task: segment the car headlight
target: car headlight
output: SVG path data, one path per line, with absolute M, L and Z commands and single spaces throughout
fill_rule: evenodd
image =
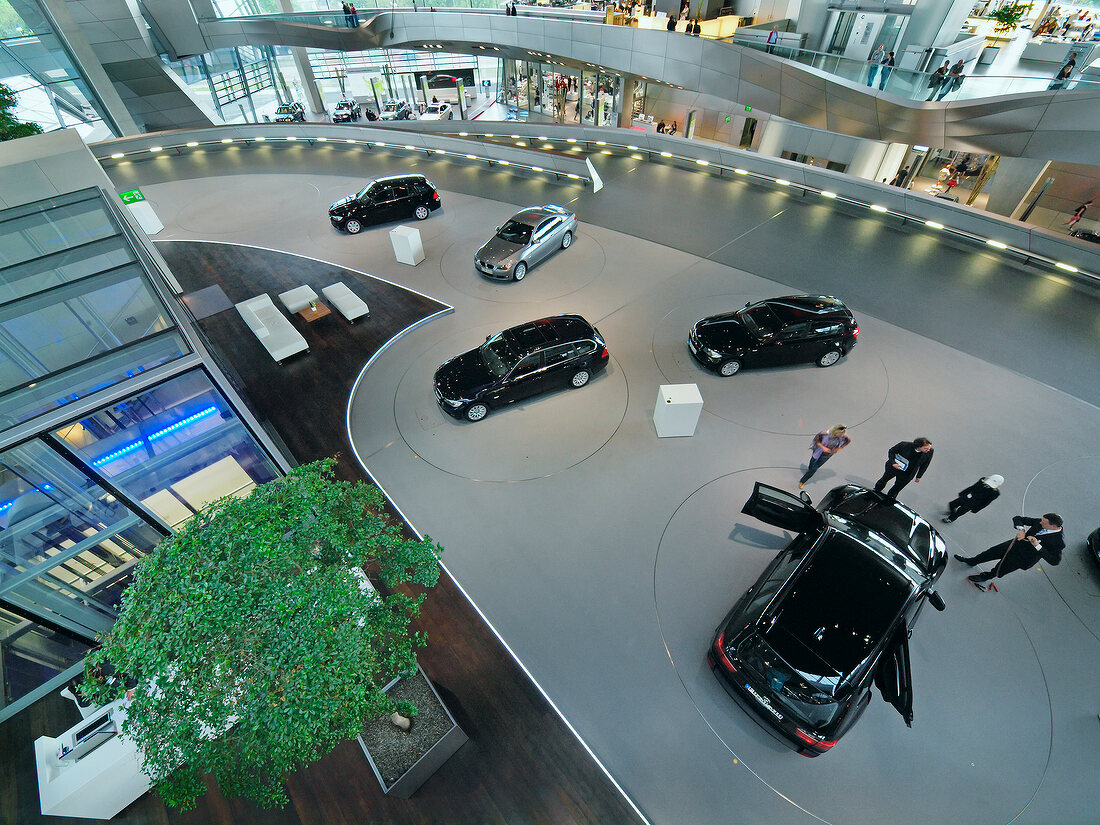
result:
M 700 351 L 708 357 L 713 359 L 717 359 L 721 357 L 721 353 L 717 351 L 710 348 L 704 346 L 700 346 Z
M 455 400 L 444 398 L 443 401 L 449 406 L 456 409 L 462 406 L 468 402 L 464 399 Z
M 500 271 L 505 271 L 511 268 L 511 264 L 507 263 L 502 263 L 494 266 L 494 269 Z

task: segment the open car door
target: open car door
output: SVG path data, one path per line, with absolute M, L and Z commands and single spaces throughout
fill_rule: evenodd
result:
M 820 527 L 824 523 L 822 515 L 800 497 L 771 486 L 756 482 L 751 496 L 740 512 L 754 517 L 766 523 L 783 529 L 801 533 Z
M 903 622 L 895 634 L 893 643 L 884 654 L 876 670 L 874 681 L 884 699 L 894 706 L 902 717 L 908 727 L 912 727 L 913 713 L 913 696 L 907 631 Z

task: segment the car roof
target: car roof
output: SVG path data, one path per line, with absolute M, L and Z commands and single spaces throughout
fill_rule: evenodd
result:
M 559 206 L 551 204 L 540 206 L 525 207 L 513 215 L 511 219 L 516 222 L 531 226 L 536 226 L 543 220 L 549 217 L 569 214 L 569 211 Z
M 864 541 L 876 547 L 880 553 L 893 558 L 893 562 L 910 570 L 910 575 L 925 576 L 932 575 L 935 557 L 943 541 L 938 532 L 921 516 L 902 503 L 876 491 L 865 489 L 855 485 L 845 485 L 833 492 L 842 492 L 843 498 L 830 504 L 824 513 L 833 527 L 841 526 L 849 533 L 854 527 Z M 894 558 L 899 550 L 906 555 L 904 559 Z
M 564 315 L 543 318 L 510 328 L 503 333 L 523 356 L 547 345 L 563 341 L 577 340 L 593 336 L 593 327 L 579 315 Z
M 831 296 L 784 296 L 768 299 L 762 302 L 770 308 L 786 323 L 810 320 L 816 318 L 841 317 L 851 317 L 851 312 L 841 300 Z
M 367 183 L 367 187 L 377 184 L 414 179 L 426 181 L 425 175 L 418 173 L 407 173 L 405 174 L 400 174 L 387 176 L 376 178 Z

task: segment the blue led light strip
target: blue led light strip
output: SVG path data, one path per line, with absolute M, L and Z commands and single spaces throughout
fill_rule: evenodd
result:
M 217 407 L 212 405 L 175 423 L 153 433 L 147 439 L 139 439 L 104 456 L 91 462 L 93 466 L 99 467 L 144 445 L 177 430 L 178 429 L 218 411 Z
M 0 504 L 0 513 L 4 512 L 12 506 L 19 499 L 18 495 L 16 498 Z M 43 492 L 53 489 L 52 485 L 47 483 L 29 492 Z M 20 495 L 25 495 L 25 493 Z

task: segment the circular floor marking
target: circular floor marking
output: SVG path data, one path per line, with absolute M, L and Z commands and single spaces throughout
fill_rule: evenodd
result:
M 757 294 L 732 293 L 697 298 L 676 307 L 660 319 L 653 334 L 653 354 L 659 369 L 669 383 L 696 383 L 703 395 L 705 412 L 744 426 L 770 433 L 785 434 L 813 433 L 826 423 L 842 422 L 850 428 L 868 420 L 880 409 L 888 394 L 889 378 L 883 361 L 866 345 L 857 345 L 850 354 L 828 369 L 806 364 L 744 370 L 731 378 L 724 378 L 704 368 L 695 361 L 687 347 L 687 335 L 692 325 L 703 317 L 736 309 L 765 297 Z M 822 411 L 821 398 L 842 399 Z M 766 397 L 769 403 L 760 403 L 760 397 Z
M 271 177 L 258 182 L 252 181 L 249 190 L 249 203 L 237 203 L 231 208 L 225 207 L 228 189 L 195 194 L 179 210 L 176 220 L 179 226 L 189 231 L 213 234 L 227 234 L 239 232 L 264 224 L 276 225 L 298 220 L 302 212 L 320 209 L 320 191 L 314 184 L 288 186 L 286 181 Z M 217 230 L 210 229 L 210 215 L 217 215 Z
M 625 376 L 614 359 L 583 388 L 554 391 L 492 411 L 477 423 L 452 418 L 440 409 L 433 394 L 433 375 L 442 362 L 473 347 L 500 328 L 485 326 L 463 331 L 439 343 L 417 357 L 401 379 L 395 395 L 395 419 L 402 438 L 419 458 L 445 472 L 476 480 L 501 482 L 529 480 L 550 475 L 579 463 L 597 451 L 615 433 L 626 412 L 628 394 Z

